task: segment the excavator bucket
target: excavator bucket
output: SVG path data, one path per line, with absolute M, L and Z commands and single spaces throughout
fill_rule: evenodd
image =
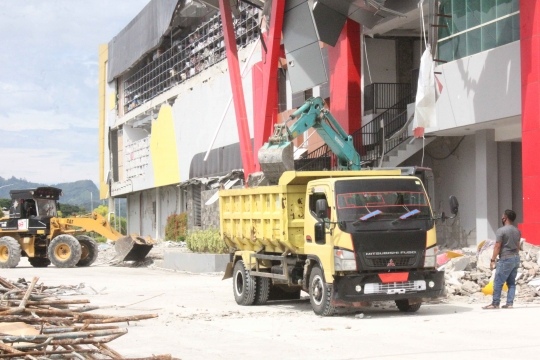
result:
M 115 250 L 117 254 L 117 257 L 123 261 L 139 261 L 143 260 L 150 251 L 155 243 L 151 238 L 145 239 L 142 237 L 129 235 L 119 238 L 115 243 Z
M 271 184 L 277 184 L 282 174 L 286 171 L 294 170 L 294 148 L 292 142 L 286 142 L 279 144 L 274 144 L 268 143 L 264 144 L 259 151 L 258 158 L 262 171 Z

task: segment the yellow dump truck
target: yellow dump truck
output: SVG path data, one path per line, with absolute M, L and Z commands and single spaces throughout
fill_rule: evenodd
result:
M 221 236 L 230 249 L 231 258 L 223 278 L 233 278 L 233 291 L 236 302 L 241 305 L 262 304 L 271 299 L 299 299 L 301 290 L 308 292 L 314 313 L 324 316 L 332 315 L 337 307 L 355 307 L 364 306 L 374 301 L 394 300 L 400 311 L 409 312 L 417 311 L 425 300 L 442 296 L 445 288 L 444 273 L 436 270 L 436 236 L 435 219 L 421 178 L 396 169 L 382 170 L 300 172 L 287 171 L 280 177 L 278 185 L 219 191 Z

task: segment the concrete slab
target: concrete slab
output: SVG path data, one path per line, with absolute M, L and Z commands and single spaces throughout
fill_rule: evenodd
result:
M 170 249 L 165 251 L 163 261 L 156 265 L 156 266 L 172 270 L 188 271 L 194 273 L 211 273 L 224 271 L 229 260 L 229 254 L 210 254 L 188 253 L 183 250 Z

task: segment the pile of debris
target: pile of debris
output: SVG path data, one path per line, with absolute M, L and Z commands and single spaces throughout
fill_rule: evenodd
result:
M 94 265 L 95 266 L 107 265 L 121 267 L 149 267 L 157 261 L 159 260 L 163 260 L 164 256 L 164 251 L 169 248 L 185 249 L 185 251 L 189 251 L 186 246 L 186 243 L 182 241 L 178 242 L 156 240 L 156 243 L 146 257 L 140 261 L 123 261 L 117 253 L 114 247 L 114 242 L 99 244 L 99 250 L 98 257 Z
M 492 294 L 492 284 L 496 269 L 494 271 L 490 270 L 490 263 L 493 253 L 495 241 L 491 240 L 487 240 L 481 244 L 477 249 L 471 248 L 465 248 L 458 251 L 448 251 L 438 259 L 444 258 L 438 264 L 444 263 L 439 269 L 445 271 L 446 285 L 447 294 L 450 296 L 465 296 L 480 299 Z M 540 247 L 532 245 L 522 240 L 521 246 L 520 257 L 521 262 L 516 279 L 517 283 L 516 288 L 516 298 L 518 302 L 540 302 Z
M 0 276 L 0 358 L 25 359 L 126 359 L 106 344 L 127 333 L 128 329 L 110 324 L 156 318 L 158 314 L 149 314 L 120 317 L 87 313 L 99 307 L 86 305 L 90 301 L 85 299 L 71 299 L 65 300 L 59 299 L 58 295 L 64 293 L 66 287 L 48 287 L 42 284 L 36 284 L 39 278 L 35 277 L 29 284 L 23 278 L 14 283 Z M 170 355 L 148 357 L 147 359 L 172 359 Z

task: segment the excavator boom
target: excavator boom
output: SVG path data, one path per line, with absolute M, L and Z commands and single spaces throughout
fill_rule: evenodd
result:
M 336 156 L 339 170 L 361 170 L 360 156 L 354 147 L 352 137 L 348 135 L 329 111 L 325 107 L 321 97 L 308 99 L 304 104 L 291 115 L 287 121 L 281 124 L 276 124 L 274 133 L 259 151 L 258 157 L 261 168 L 266 178 L 272 183 L 276 183 L 283 172 L 294 170 L 294 158 L 292 140 L 312 127 L 317 132 Z M 299 118 L 294 124 L 288 127 L 286 123 L 292 120 Z

